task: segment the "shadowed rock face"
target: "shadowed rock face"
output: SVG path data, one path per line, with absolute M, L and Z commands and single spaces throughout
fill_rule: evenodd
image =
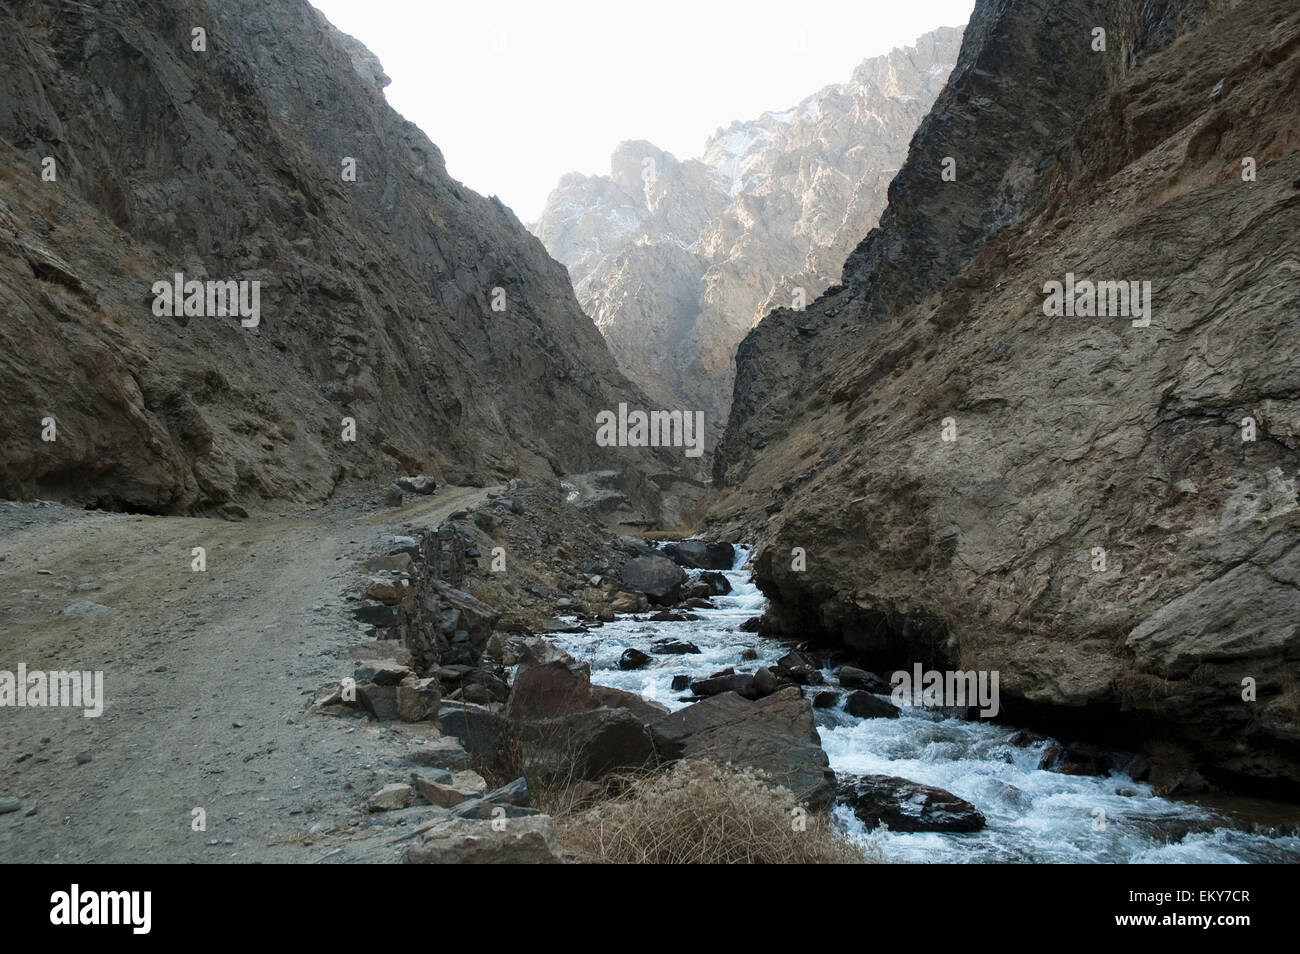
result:
M 602 450 L 593 440 L 596 411 L 646 401 L 618 372 L 600 335 L 574 299 L 566 273 L 496 198 L 482 198 L 448 176 L 439 149 L 386 105 L 381 90 L 387 81 L 375 57 L 301 0 L 125 0 L 108 8 L 18 0 L 0 11 L 0 310 L 0 383 L 7 405 L 0 431 L 0 493 L 173 513 L 268 501 L 320 502 L 344 476 L 380 477 L 413 470 L 451 481 L 485 481 L 516 473 L 578 473 L 600 468 L 671 474 L 681 463 L 629 449 Z M 260 325 L 245 330 L 233 318 L 155 316 L 151 286 L 179 272 L 187 279 L 260 281 Z M 642 478 L 641 510 L 653 513 L 658 491 Z M 56 160 L 57 181 L 41 181 L 42 158 Z M 57 441 L 41 440 L 44 417 L 57 421 Z M 191 49 L 195 27 L 206 30 L 206 52 Z M 356 442 L 343 440 L 343 418 L 355 419 Z M 346 158 L 355 159 L 355 182 L 343 179 Z
M 719 435 L 730 402 L 735 344 L 776 304 L 790 304 L 796 287 L 810 300 L 838 278 L 844 259 L 884 209 L 886 186 L 906 155 L 907 141 L 937 95 L 956 59 L 962 30 L 948 26 L 924 35 L 914 45 L 863 61 L 848 81 L 815 92 L 793 107 L 721 128 L 707 141 L 702 159 L 681 161 L 645 141 L 623 142 L 613 154 L 609 176 L 566 175 L 556 187 L 533 231 L 571 272 L 577 295 L 609 343 L 621 369 L 662 405 L 704 409 L 712 443 Z
M 1081 734 L 1105 725 L 1136 745 L 1172 740 L 1221 780 L 1300 784 L 1300 696 L 1293 677 L 1300 651 L 1295 601 L 1300 532 L 1296 479 L 1300 441 L 1300 283 L 1293 249 L 1300 217 L 1297 123 L 1300 88 L 1300 12 L 1283 0 L 1243 2 L 979 2 L 948 86 L 917 133 L 879 224 L 846 261 L 842 283 L 800 314 L 781 309 L 767 316 L 739 347 L 733 410 L 714 470 L 730 491 L 712 515 L 711 535 L 752 534 L 762 540 L 754 563 L 777 629 L 852 646 L 885 668 L 917 660 L 1000 672 L 1004 711 L 1073 720 Z M 1044 286 L 1071 273 L 1081 280 L 1152 282 L 1151 326 L 1122 317 L 1046 316 Z M 1092 28 L 1107 28 L 1107 51 L 1091 51 Z M 945 156 L 956 159 L 957 181 L 939 179 Z M 1256 181 L 1243 181 L 1243 157 L 1254 159 Z M 794 547 L 806 549 L 806 571 L 790 557 Z

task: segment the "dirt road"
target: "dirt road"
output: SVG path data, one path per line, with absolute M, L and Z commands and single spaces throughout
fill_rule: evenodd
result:
M 53 505 L 0 503 L 0 670 L 104 670 L 103 716 L 88 719 L 80 709 L 0 707 L 0 798 L 20 798 L 17 810 L 0 815 L 0 862 L 207 862 L 380 860 L 396 855 L 395 830 L 418 819 L 418 810 L 367 817 L 361 807 L 369 793 L 410 773 L 400 756 L 430 730 L 305 714 L 314 689 L 353 671 L 346 648 L 365 639 L 364 628 L 348 614 L 346 597 L 360 586 L 359 560 L 383 549 L 382 536 L 435 525 L 453 511 L 478 504 L 486 489 L 446 488 L 397 510 L 354 504 L 319 513 L 240 522 L 86 512 Z M 191 570 L 193 547 L 206 550 L 206 571 Z M 207 831 L 195 830 L 196 809 L 203 809 Z

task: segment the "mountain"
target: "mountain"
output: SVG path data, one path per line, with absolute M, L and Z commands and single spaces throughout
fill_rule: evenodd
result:
M 665 486 L 675 501 L 692 491 L 677 481 L 683 455 L 597 446 L 595 418 L 599 411 L 647 401 L 618 371 L 606 345 L 574 296 L 566 272 L 498 199 L 479 196 L 449 177 L 439 149 L 384 102 L 385 77 L 376 57 L 302 0 L 124 0 L 102 5 L 18 0 L 0 14 L 0 261 L 0 385 L 7 403 L 0 429 L 0 497 L 43 496 L 107 508 L 160 513 L 234 513 L 274 503 L 319 504 L 346 478 L 383 479 L 414 470 L 453 482 L 481 483 L 519 474 L 554 476 L 599 471 L 624 486 L 627 519 L 655 519 Z M 178 314 L 154 290 L 181 281 L 226 281 L 259 283 L 259 322 L 246 328 L 235 318 Z
M 767 628 L 852 648 L 884 668 L 923 660 L 944 667 L 998 671 L 1007 718 L 1144 745 L 1154 764 L 1189 772 L 1262 787 L 1300 785 L 1300 595 L 1300 505 L 1300 272 L 1294 250 L 1300 223 L 1300 13 L 1289 0 L 1069 0 L 980 0 L 948 84 L 916 133 L 878 225 L 846 259 L 841 282 L 801 313 L 779 308 L 764 318 L 739 346 L 732 412 L 714 466 L 725 495 L 712 514 L 714 531 L 757 536 L 756 578 L 770 601 Z M 1083 283 L 1122 283 L 1145 303 L 1124 309 L 1118 284 L 1106 286 L 1107 318 L 1088 307 Z M 1062 313 L 1062 287 L 1076 283 L 1078 309 Z M 956 158 L 956 181 L 941 180 L 944 157 Z
M 837 278 L 844 259 L 880 215 L 888 183 L 906 155 L 907 142 L 943 86 L 957 55 L 962 30 L 944 27 L 920 38 L 914 46 L 863 61 L 847 82 L 821 89 L 791 108 L 719 129 L 707 142 L 701 159 L 680 160 L 645 141 L 623 142 L 614 153 L 609 176 L 566 175 L 557 185 L 533 231 L 570 271 L 579 300 L 606 337 L 621 369 L 663 406 L 704 409 L 713 437 L 718 437 L 730 403 L 734 347 L 759 318 L 778 303 L 791 304 L 797 287 L 809 302 Z

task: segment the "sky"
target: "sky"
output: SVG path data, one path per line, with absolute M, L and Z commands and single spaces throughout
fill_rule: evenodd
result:
M 935 27 L 965 25 L 975 0 L 536 0 L 311 0 L 338 28 L 358 38 L 378 56 L 393 82 L 386 90 L 389 103 L 441 148 L 451 175 L 479 193 L 498 196 L 526 223 L 536 221 L 555 182 L 566 172 L 607 173 L 614 146 L 627 139 L 645 139 L 683 159 L 700 156 L 707 136 L 731 122 L 790 107 L 821 87 L 848 80 L 859 61 L 910 43 Z

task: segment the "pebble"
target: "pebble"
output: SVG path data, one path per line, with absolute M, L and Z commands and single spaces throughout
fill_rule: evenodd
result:
M 14 812 L 18 810 L 21 804 L 20 798 L 9 796 L 0 797 L 0 814 L 4 814 Z

